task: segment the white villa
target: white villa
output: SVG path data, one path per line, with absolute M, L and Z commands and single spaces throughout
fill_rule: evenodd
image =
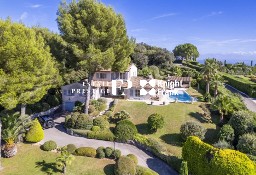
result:
M 166 89 L 171 89 L 175 87 L 183 87 L 182 80 L 179 76 L 179 82 L 173 77 L 168 77 L 167 81 L 163 80 L 153 79 L 154 78 L 149 79 L 145 79 L 144 77 L 137 76 L 138 71 L 136 66 L 132 63 L 125 72 L 116 72 L 109 70 L 102 70 L 95 73 L 92 79 L 91 86 L 92 89 L 91 94 L 91 99 L 97 99 L 101 97 L 105 97 L 120 98 L 129 99 L 148 100 L 150 99 L 161 100 Z M 76 101 L 85 102 L 86 97 L 85 96 L 86 90 L 85 82 L 75 83 L 68 85 L 62 87 L 63 111 L 72 111 L 73 108 Z M 181 78 L 186 78 L 185 76 Z

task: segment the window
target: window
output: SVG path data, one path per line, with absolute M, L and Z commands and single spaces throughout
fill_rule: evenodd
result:
M 120 79 L 126 79 L 126 73 L 120 73 Z
M 140 96 L 140 90 L 135 90 L 135 96 L 138 97 Z
M 96 78 L 102 79 L 106 79 L 107 76 L 106 73 L 96 73 Z
M 111 73 L 111 80 L 115 80 L 116 78 L 116 77 L 115 73 Z
M 64 95 L 69 96 L 74 96 L 74 91 L 72 94 L 72 90 L 64 90 Z
M 133 89 L 130 89 L 130 96 L 134 97 L 132 96 L 134 96 L 134 92 Z

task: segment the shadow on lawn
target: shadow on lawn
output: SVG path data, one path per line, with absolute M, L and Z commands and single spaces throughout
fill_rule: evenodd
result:
M 114 168 L 115 164 L 109 164 L 105 166 L 104 169 L 104 173 L 107 175 L 113 175 L 114 173 Z
M 152 133 L 149 128 L 147 124 L 148 123 L 140 123 L 142 124 L 137 124 L 136 126 L 139 133 L 143 135 L 152 134 Z
M 179 133 L 175 133 L 171 134 L 167 134 L 163 135 L 160 137 L 165 143 L 176 146 L 182 146 L 183 142 L 183 141 Z
M 201 113 L 197 112 L 190 112 L 189 115 L 194 118 L 198 120 L 199 122 L 204 123 L 209 123 L 209 119 L 204 118 L 204 117 Z
M 48 174 L 52 174 L 60 172 L 60 173 L 63 172 L 56 167 L 56 163 L 46 163 L 44 159 L 43 161 L 40 161 L 36 162 L 36 167 L 41 167 L 40 169 L 41 171 L 46 173 Z

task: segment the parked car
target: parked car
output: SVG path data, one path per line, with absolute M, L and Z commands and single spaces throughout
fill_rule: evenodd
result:
M 55 125 L 55 123 L 53 119 L 50 115 L 42 115 L 44 116 L 39 116 L 37 117 L 41 125 L 44 129 L 53 128 Z

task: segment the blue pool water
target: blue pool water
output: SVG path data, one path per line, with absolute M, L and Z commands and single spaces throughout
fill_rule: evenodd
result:
M 169 95 L 169 100 L 171 101 L 175 101 L 176 99 L 177 98 L 179 102 L 191 102 L 191 101 L 193 97 L 191 97 L 188 93 L 183 90 L 180 90 L 176 91 L 170 91 L 168 95 Z

